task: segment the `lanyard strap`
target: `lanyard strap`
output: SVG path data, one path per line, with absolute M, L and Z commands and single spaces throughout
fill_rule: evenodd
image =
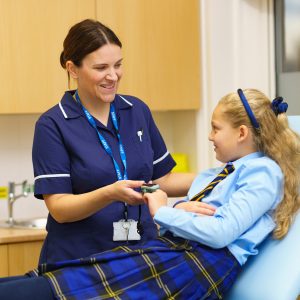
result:
M 78 92 L 76 89 L 75 96 L 76 101 L 80 104 L 83 111 L 89 123 L 96 131 L 98 135 L 100 141 L 107 154 L 110 156 L 113 162 L 117 176 L 118 180 L 128 180 L 127 171 L 127 165 L 126 154 L 121 140 L 121 136 L 120 136 L 118 123 L 115 110 L 113 103 L 110 104 L 110 113 L 115 130 L 118 138 L 120 155 L 124 168 L 124 175 L 122 176 L 121 170 L 118 164 L 114 158 L 111 148 L 104 137 L 99 131 L 97 127 L 96 123 L 93 117 L 83 105 L 78 94 Z M 138 225 L 141 235 L 143 231 L 141 223 L 141 205 L 139 205 L 139 212 Z M 124 201 L 124 216 L 126 222 L 128 219 L 128 205 Z
M 121 170 L 116 160 L 114 159 L 113 154 L 111 148 L 104 137 L 99 131 L 97 127 L 96 123 L 93 117 L 83 105 L 80 100 L 80 98 L 77 91 L 76 90 L 75 95 L 76 101 L 80 104 L 85 115 L 89 123 L 96 131 L 98 135 L 100 141 L 103 147 L 106 152 L 111 158 L 113 162 L 114 166 L 117 176 L 118 180 L 126 180 L 128 179 L 127 172 L 127 167 L 126 156 L 119 132 L 119 129 L 114 105 L 111 102 L 110 107 L 110 112 L 115 130 L 118 138 L 120 156 L 124 167 L 124 175 L 122 176 Z

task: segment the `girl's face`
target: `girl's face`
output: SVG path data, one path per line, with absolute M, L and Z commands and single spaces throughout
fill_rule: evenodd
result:
M 122 63 L 121 49 L 119 46 L 112 44 L 106 44 L 88 55 L 83 59 L 80 67 L 76 67 L 77 82 L 79 94 L 87 101 L 98 101 L 100 100 L 105 103 L 109 103 L 114 100 L 122 74 L 121 61 Z
M 216 159 L 224 163 L 235 160 L 242 157 L 239 143 L 238 143 L 240 135 L 240 131 L 239 127 L 234 129 L 231 124 L 225 118 L 223 111 L 223 105 L 218 104 L 214 111 L 212 115 L 211 125 L 212 129 L 209 135 L 209 139 L 212 143 L 213 141 L 214 149 L 216 153 Z

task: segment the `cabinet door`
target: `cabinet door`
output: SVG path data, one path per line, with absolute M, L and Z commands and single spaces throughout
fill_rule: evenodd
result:
M 9 276 L 22 275 L 38 266 L 38 262 L 43 242 L 41 241 L 33 241 L 35 242 L 14 243 L 8 245 L 8 270 Z
M 8 246 L 6 245 L 0 245 L 0 277 L 4 277 L 8 276 Z
M 200 39 L 199 30 L 199 0 L 125 0 L 97 0 L 97 19 L 110 27 L 119 37 L 123 45 L 124 73 L 119 92 L 140 97 L 154 110 L 170 110 L 193 109 L 199 108 L 200 96 L 200 59 L 199 44 Z
M 77 22 L 85 18 L 95 18 L 95 0 L 90 0 L 0 0 L 0 38 L 1 42 L 0 51 L 0 64 L 1 68 L 0 77 L 1 86 L 0 93 L 0 113 L 41 113 L 55 104 L 59 102 L 63 93 L 68 87 L 68 82 L 66 73 L 60 65 L 59 59 L 63 45 L 63 41 L 70 27 Z

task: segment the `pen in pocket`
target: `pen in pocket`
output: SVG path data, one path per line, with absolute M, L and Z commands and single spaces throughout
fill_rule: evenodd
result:
M 137 134 L 139 138 L 140 142 L 142 142 L 143 129 L 139 129 L 141 130 L 137 131 Z

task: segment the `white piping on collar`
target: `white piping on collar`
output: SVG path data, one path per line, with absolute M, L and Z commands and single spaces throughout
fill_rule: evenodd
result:
M 59 103 L 59 107 L 64 117 L 65 118 L 67 119 L 68 117 L 64 109 L 63 108 L 62 103 L 61 105 L 61 100 Z M 128 104 L 128 105 L 133 106 L 133 104 L 123 97 L 124 96 L 119 95 L 122 100 Z
M 167 151 L 164 155 L 157 159 L 158 160 L 153 161 L 153 165 L 157 164 L 158 163 L 164 159 L 165 157 L 169 155 L 169 151 Z
M 68 117 L 64 109 L 63 108 L 62 104 L 61 103 L 60 101 L 59 103 L 59 107 L 64 117 L 67 119 Z
M 132 106 L 134 105 L 123 97 L 124 96 L 119 95 L 121 99 L 131 106 Z

